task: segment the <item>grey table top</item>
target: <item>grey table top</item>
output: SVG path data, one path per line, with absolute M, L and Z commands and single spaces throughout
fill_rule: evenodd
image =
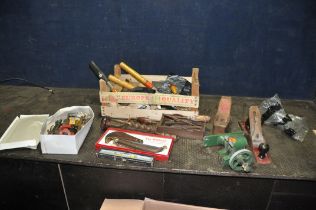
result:
M 28 149 L 24 148 L 0 151 L 0 158 L 7 158 L 49 162 L 96 167 L 159 172 L 206 175 L 261 178 L 307 180 L 316 181 L 316 137 L 312 130 L 316 128 L 316 106 L 312 101 L 292 100 L 281 100 L 285 108 L 286 112 L 305 117 L 310 129 L 305 139 L 302 143 L 291 139 L 285 135 L 282 131 L 274 127 L 263 126 L 263 131 L 265 138 L 270 145 L 270 152 L 272 160 L 272 164 L 266 165 L 257 165 L 252 173 L 247 174 L 235 172 L 221 164 L 217 152 L 219 147 L 205 148 L 202 144 L 202 140 L 195 140 L 180 138 L 176 141 L 172 150 L 169 160 L 164 162 L 156 161 L 153 167 L 141 166 L 129 163 L 96 157 L 95 144 L 102 134 L 99 128 L 101 118 L 99 98 L 97 89 L 85 89 L 55 88 L 55 94 L 51 94 L 46 90 L 34 87 L 8 86 L 0 86 L 0 111 L 1 115 L 0 128 L 0 135 L 2 135 L 16 116 L 20 114 L 54 114 L 58 109 L 69 106 L 80 105 L 84 106 L 88 105 L 94 110 L 95 118 L 90 130 L 78 154 L 79 155 L 52 155 L 42 154 L 40 146 L 35 150 Z M 257 98 L 237 97 L 233 97 L 232 116 L 231 131 L 238 131 L 237 121 L 243 119 L 250 105 L 259 105 L 263 99 Z M 220 96 L 201 95 L 200 100 L 200 114 L 214 116 L 220 97 Z M 211 133 L 211 124 L 209 123 L 206 130 L 206 134 Z

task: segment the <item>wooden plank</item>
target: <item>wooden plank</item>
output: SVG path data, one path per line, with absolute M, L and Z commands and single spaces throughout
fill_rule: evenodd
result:
M 106 106 L 101 106 L 101 115 L 104 116 L 108 116 L 116 118 L 121 118 L 125 119 L 141 117 L 146 117 L 150 119 L 159 121 L 162 117 L 162 114 L 180 114 L 189 117 L 194 117 L 198 115 L 198 112 L 190 111 L 169 110 L 159 110 L 139 109 L 132 108 L 125 106 L 112 107 Z
M 102 96 L 101 92 L 112 93 L 108 91 L 110 91 L 110 89 L 106 84 L 106 82 L 102 79 L 100 79 L 99 82 L 99 87 L 100 89 L 99 94 L 101 105 L 105 105 L 110 104 L 111 106 L 116 107 L 117 105 L 118 104 L 114 101 L 105 102 L 107 101 L 101 101 L 101 94 Z
M 197 96 L 189 96 L 170 94 L 164 94 L 158 93 L 152 94 L 148 93 L 128 92 L 115 92 L 117 93 L 109 92 L 101 92 L 100 90 L 100 102 L 103 103 L 108 103 L 112 102 L 119 103 L 131 103 L 142 104 L 161 105 L 165 105 L 198 108 L 199 106 L 199 97 Z
M 198 76 L 199 72 L 199 68 L 193 68 L 192 71 L 192 86 L 191 88 L 192 96 L 199 96 L 199 86 L 200 86 L 199 82 L 199 78 Z
M 100 91 L 104 92 L 108 91 L 106 92 L 110 91 L 109 87 L 107 86 L 105 81 L 102 79 L 100 79 L 99 82 L 99 87 Z
M 231 97 L 227 96 L 222 96 L 220 100 L 217 112 L 214 119 L 213 128 L 213 134 L 216 134 L 225 133 L 225 131 L 230 121 L 230 113 L 231 109 L 232 101 Z
M 191 86 L 191 94 L 192 96 L 196 96 L 199 97 L 199 85 L 200 87 L 198 75 L 199 73 L 199 68 L 193 68 L 192 71 L 192 75 L 191 79 L 192 77 Z M 192 108 L 192 111 L 198 111 L 198 107 L 196 108 Z
M 114 77 L 118 78 L 119 79 L 121 74 L 121 70 L 119 65 L 114 65 Z M 114 91 L 112 92 L 121 92 L 123 88 L 119 85 L 113 82 L 111 82 L 112 86 L 114 87 Z

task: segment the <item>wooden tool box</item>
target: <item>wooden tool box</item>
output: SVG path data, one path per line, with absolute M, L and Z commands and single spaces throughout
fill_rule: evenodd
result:
M 160 120 L 163 113 L 168 114 L 179 114 L 190 117 L 198 116 L 199 98 L 199 80 L 198 78 L 199 68 L 192 68 L 192 77 L 185 77 L 191 84 L 191 96 L 173 94 L 151 93 L 129 92 L 110 92 L 106 84 L 103 80 L 100 80 L 100 93 L 99 91 L 101 106 L 101 116 L 110 116 L 116 118 L 122 118 L 129 119 L 127 118 L 147 117 L 153 120 Z M 129 74 L 121 74 L 121 69 L 118 65 L 114 65 L 114 76 L 125 81 L 126 79 L 139 86 L 144 86 L 139 83 Z M 136 105 L 165 105 L 177 107 L 177 110 L 149 109 L 139 109 Z M 147 79 L 151 81 L 161 81 L 166 80 L 167 76 L 165 75 L 142 75 Z

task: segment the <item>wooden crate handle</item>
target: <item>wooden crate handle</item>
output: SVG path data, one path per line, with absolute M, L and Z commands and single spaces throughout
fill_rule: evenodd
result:
M 198 78 L 199 74 L 199 68 L 193 68 L 192 71 L 192 86 L 191 90 L 192 92 L 192 96 L 199 96 L 199 76 Z
M 191 91 L 191 95 L 194 96 L 198 96 L 199 98 L 199 79 L 198 74 L 199 76 L 199 68 L 193 68 L 192 71 L 192 76 Z M 190 110 L 194 111 L 198 111 L 198 108 L 193 108 Z
M 118 78 L 122 77 L 121 76 L 121 66 L 120 68 L 119 64 L 115 64 L 117 65 L 114 65 L 114 76 Z
M 102 79 L 100 79 L 99 82 L 99 87 L 101 92 L 109 92 L 110 90 L 108 86 L 107 86 L 105 81 Z
M 118 78 L 118 80 L 121 76 L 121 66 L 120 68 L 119 64 L 115 64 L 117 65 L 114 65 L 114 77 Z M 115 91 L 120 92 L 122 91 L 122 87 L 120 85 L 114 84 L 114 87 Z

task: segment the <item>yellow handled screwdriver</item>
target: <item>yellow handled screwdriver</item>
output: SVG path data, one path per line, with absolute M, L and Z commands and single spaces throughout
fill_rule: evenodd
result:
M 121 86 L 130 90 L 136 87 L 133 86 L 133 85 L 127 82 L 121 80 L 114 76 L 110 74 L 108 77 L 109 80 Z
M 153 89 L 152 89 L 145 87 L 135 87 L 131 84 L 127 82 L 121 80 L 114 76 L 110 74 L 108 77 L 109 80 L 127 89 L 129 90 L 127 91 L 133 92 L 137 92 L 150 93 L 154 93 L 157 92 Z
M 148 88 L 152 89 L 153 88 L 153 84 L 149 81 L 147 80 L 133 69 L 123 62 L 119 63 L 120 67 L 132 76 L 138 81 Z

